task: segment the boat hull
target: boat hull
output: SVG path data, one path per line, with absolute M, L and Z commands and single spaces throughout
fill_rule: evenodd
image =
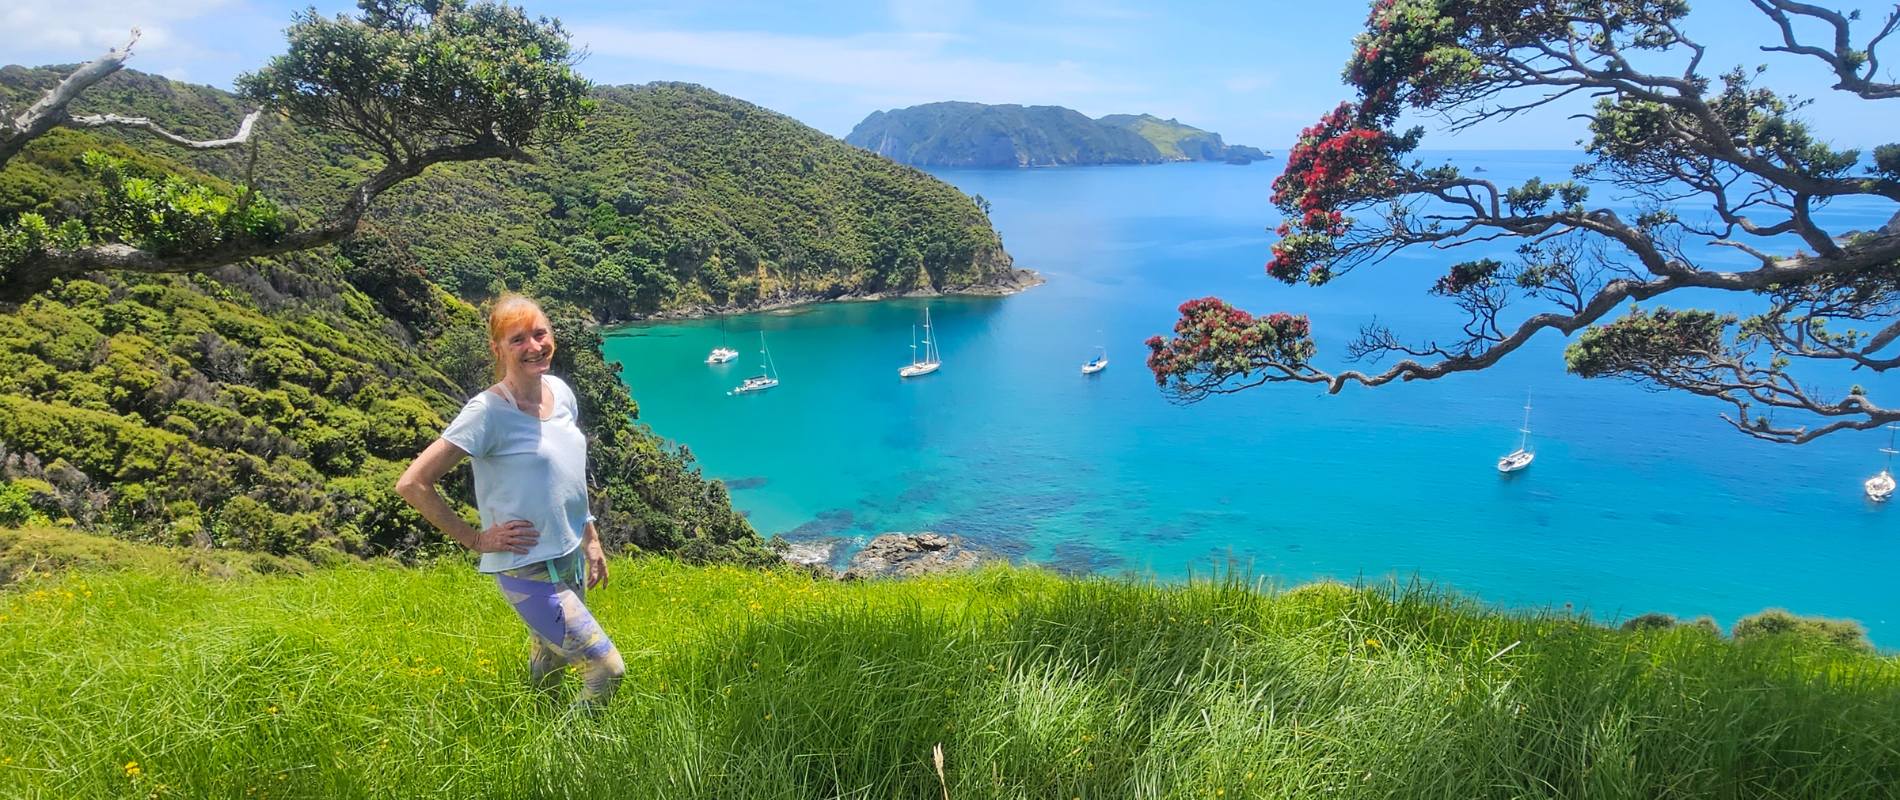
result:
M 1876 502 L 1885 502 L 1891 498 L 1896 488 L 1896 481 L 1890 473 L 1884 471 L 1864 482 L 1864 492 L 1869 500 Z
M 936 372 L 942 365 L 938 362 L 926 362 L 922 363 L 914 363 L 899 369 L 900 377 L 906 378 L 922 376 Z
M 1520 450 L 1502 457 L 1498 460 L 1497 467 L 1500 473 L 1509 474 L 1528 468 L 1534 460 L 1536 454 Z
M 760 392 L 768 390 L 777 386 L 778 380 L 770 380 L 761 382 L 747 382 L 729 392 L 729 394 L 739 394 Z
M 738 351 L 724 350 L 715 350 L 705 359 L 705 363 L 709 365 L 714 365 L 727 363 L 735 359 L 738 355 Z

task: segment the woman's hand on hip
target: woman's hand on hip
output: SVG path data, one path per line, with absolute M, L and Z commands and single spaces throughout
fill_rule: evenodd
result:
M 481 532 L 477 538 L 473 549 L 478 552 L 512 552 L 518 554 L 527 554 L 538 541 L 539 533 L 528 520 L 513 520 L 500 523 Z
M 591 589 L 606 584 L 608 580 L 608 567 L 602 546 L 597 538 L 590 538 L 584 546 L 588 577 L 587 588 Z

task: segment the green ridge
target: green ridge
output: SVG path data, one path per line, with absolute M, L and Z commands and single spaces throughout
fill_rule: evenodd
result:
M 1208 160 L 1244 163 L 1267 158 L 1266 153 L 1251 147 L 1225 144 L 1218 134 L 1149 115 L 1108 115 L 1095 120 L 1073 110 L 1055 106 L 989 105 L 965 102 L 942 102 L 872 113 L 845 137 L 846 142 L 906 164 L 947 167 L 1005 167 L 1156 163 L 1172 161 Z

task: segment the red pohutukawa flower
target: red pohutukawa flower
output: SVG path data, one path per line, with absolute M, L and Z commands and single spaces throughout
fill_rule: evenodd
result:
M 1265 361 L 1295 366 L 1303 364 L 1312 357 L 1315 348 L 1310 338 L 1310 323 L 1305 316 L 1277 313 L 1258 318 L 1217 298 L 1208 297 L 1182 303 L 1172 339 L 1154 335 L 1147 342 L 1150 352 L 1147 363 L 1159 386 L 1167 387 L 1171 379 L 1184 384 L 1198 374 L 1221 376 L 1246 374 Z
M 1398 154 L 1409 148 L 1410 137 L 1395 137 L 1362 116 L 1360 106 L 1345 102 L 1305 130 L 1288 155 L 1286 171 L 1275 181 L 1272 200 L 1287 218 L 1276 230 L 1281 237 L 1266 270 L 1273 277 L 1291 284 L 1303 280 L 1320 283 L 1330 274 L 1322 268 L 1335 254 L 1334 241 L 1346 235 L 1353 221 L 1341 210 L 1351 204 L 1384 196 L 1394 189 Z

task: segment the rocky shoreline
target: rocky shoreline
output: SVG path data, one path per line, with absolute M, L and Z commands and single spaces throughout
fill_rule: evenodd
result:
M 690 306 L 665 310 L 606 323 L 612 325 L 649 321 L 699 319 L 720 314 L 743 314 L 764 312 L 828 302 L 866 302 L 891 299 L 960 296 L 1009 296 L 1045 283 L 1045 279 L 1034 270 L 1010 268 L 1007 274 L 983 283 L 947 290 L 925 289 L 906 292 L 844 292 L 825 294 L 803 293 L 784 293 L 764 301 L 742 306 Z
M 838 580 L 855 580 L 912 577 L 969 570 L 991 561 L 1000 560 L 998 556 L 967 544 L 958 536 L 926 531 L 915 533 L 886 533 L 873 538 L 855 553 L 842 570 L 833 565 L 837 549 L 846 545 L 846 540 L 837 538 L 789 544 L 780 556 L 786 561 Z

